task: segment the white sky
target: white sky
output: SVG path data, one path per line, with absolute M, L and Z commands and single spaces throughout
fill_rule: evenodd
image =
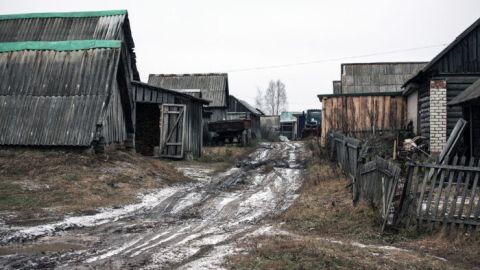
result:
M 230 93 L 253 104 L 257 87 L 265 88 L 270 79 L 281 79 L 286 85 L 290 110 L 301 110 L 320 107 L 316 94 L 332 92 L 332 80 L 340 79 L 340 64 L 350 62 L 407 61 L 430 61 L 444 46 L 359 58 L 345 58 L 449 43 L 480 16 L 480 0 L 338 0 L 332 1 L 284 0 L 210 0 L 174 1 L 78 0 L 74 1 L 60 0 L 0 0 L 0 12 L 4 14 L 32 12 L 104 10 L 113 9 L 128 9 L 137 56 L 137 64 L 142 80 L 147 81 L 149 73 L 189 73 L 226 72 L 239 69 L 305 62 L 327 59 L 345 59 L 319 63 L 278 68 L 237 72 L 229 72 Z

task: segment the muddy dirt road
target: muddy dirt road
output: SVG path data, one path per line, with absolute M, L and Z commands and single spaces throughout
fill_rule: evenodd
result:
M 225 172 L 214 174 L 209 169 L 198 167 L 178 168 L 195 181 L 187 184 L 167 187 L 155 193 L 144 196 L 140 203 L 117 209 L 109 209 L 91 216 L 71 217 L 57 223 L 25 228 L 8 228 L 4 227 L 0 231 L 0 267 L 10 269 L 48 268 L 71 269 L 107 268 L 112 269 L 136 268 L 151 269 L 218 269 L 227 255 L 237 252 L 236 241 L 245 237 L 260 233 L 268 227 L 268 219 L 280 213 L 290 206 L 297 196 L 297 191 L 302 183 L 302 143 L 287 142 L 261 145 L 252 155 Z

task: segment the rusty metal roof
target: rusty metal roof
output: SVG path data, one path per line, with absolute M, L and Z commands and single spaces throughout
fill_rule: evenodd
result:
M 210 101 L 210 105 L 207 107 L 228 107 L 228 101 L 229 92 L 228 81 L 228 75 L 225 73 L 212 73 L 208 74 L 150 74 L 148 82 L 149 84 L 169 89 L 200 89 L 203 99 Z

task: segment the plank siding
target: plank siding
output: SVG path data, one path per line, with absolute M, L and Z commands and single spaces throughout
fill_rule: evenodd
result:
M 96 142 L 112 143 L 125 141 L 127 137 L 126 123 L 131 115 L 124 114 L 124 109 L 130 103 L 122 100 L 128 96 L 125 89 L 118 86 L 116 73 L 118 69 L 121 49 L 117 48 L 92 49 L 69 51 L 39 50 L 28 50 L 0 53 L 0 113 L 1 145 L 60 146 L 89 146 Z
M 403 128 L 406 123 L 406 111 L 407 105 L 404 96 L 335 96 L 322 99 L 323 106 L 322 117 L 322 136 L 325 136 L 331 129 L 345 132 L 356 131 L 391 129 L 398 129 Z
M 197 157 L 201 156 L 203 141 L 203 113 L 204 105 L 208 103 L 207 101 L 182 93 L 138 82 L 132 82 L 132 88 L 133 94 L 136 98 L 136 102 L 155 104 L 159 105 L 166 104 L 181 104 L 186 105 L 185 115 L 184 138 L 184 151 L 186 156 L 190 156 Z M 177 136 L 175 134 L 171 136 Z

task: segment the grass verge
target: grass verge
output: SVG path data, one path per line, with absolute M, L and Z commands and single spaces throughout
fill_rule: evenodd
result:
M 33 150 L 18 150 L 0 150 L 0 212 L 7 224 L 27 225 L 59 218 L 68 213 L 72 214 L 90 213 L 101 207 L 115 207 L 135 201 L 137 195 L 173 182 L 184 181 L 185 177 L 164 161 L 151 159 L 132 153 L 119 151 L 106 155 L 91 155 L 73 151 Z

